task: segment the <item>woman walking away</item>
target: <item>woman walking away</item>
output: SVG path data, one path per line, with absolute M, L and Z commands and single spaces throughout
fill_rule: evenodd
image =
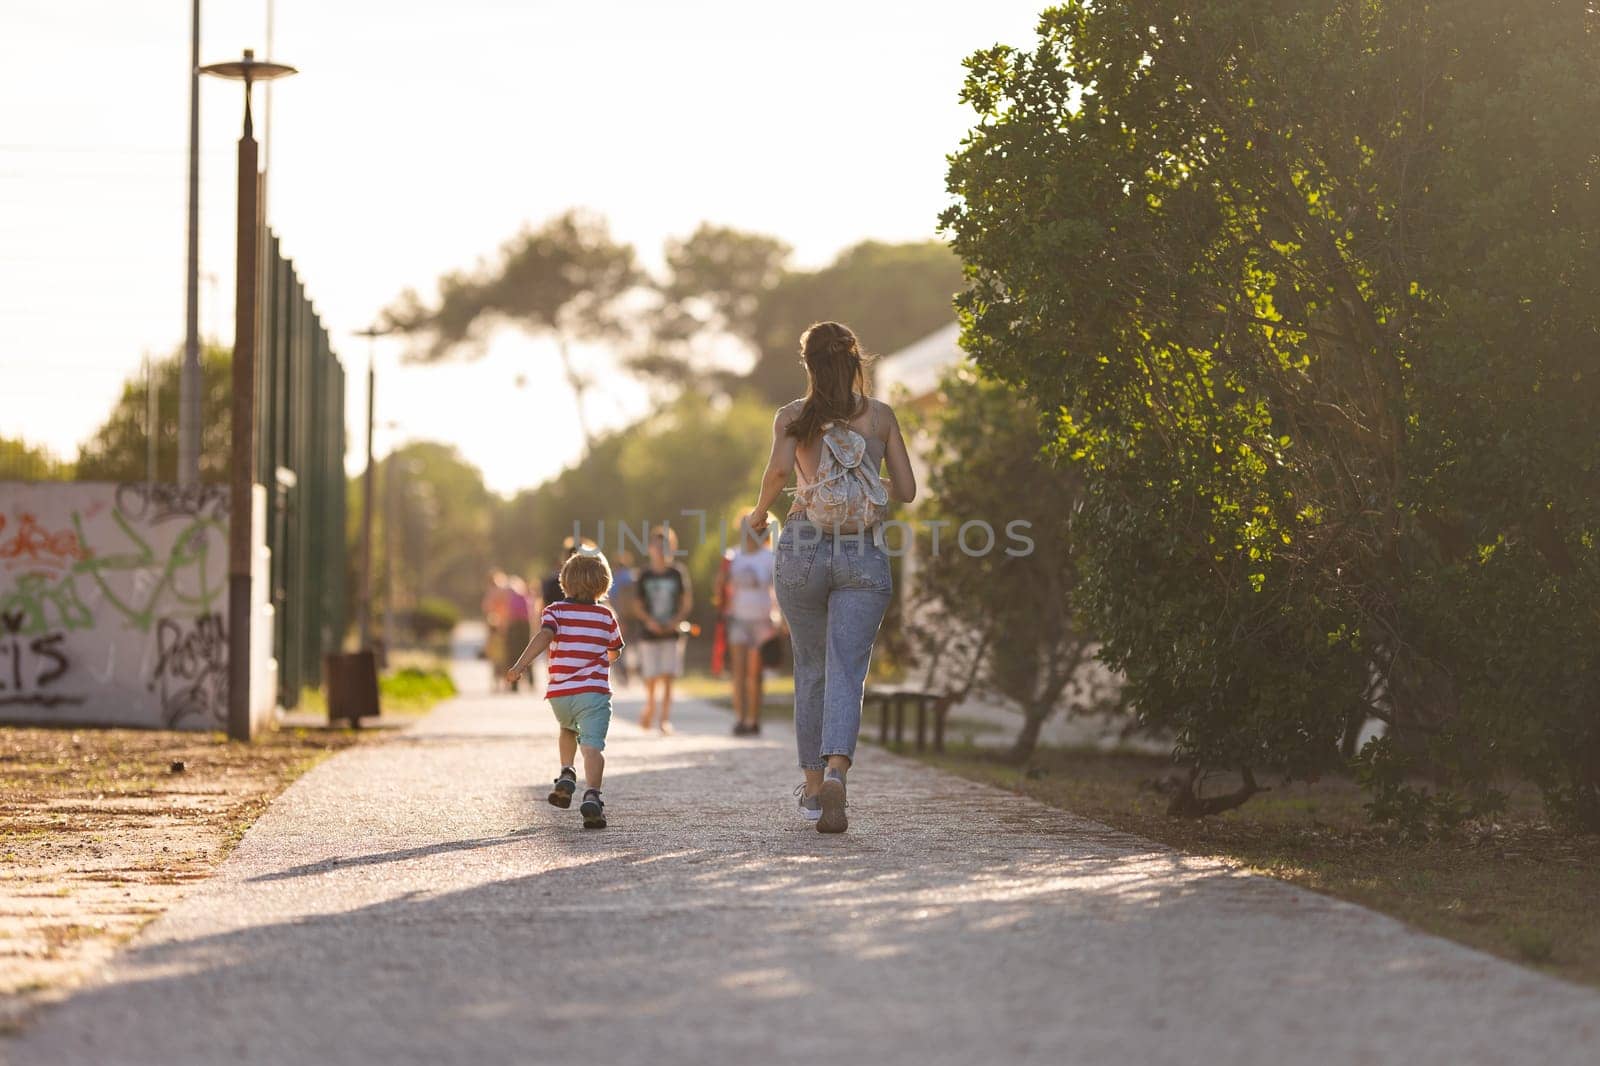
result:
M 777 597 L 791 632 L 795 679 L 795 725 L 800 767 L 805 774 L 799 809 L 826 834 L 846 830 L 846 779 L 858 738 L 864 689 L 873 645 L 892 592 L 889 559 L 882 546 L 880 526 L 890 501 L 911 502 L 917 489 L 905 443 L 892 408 L 866 395 L 863 354 L 854 333 L 837 322 L 820 322 L 799 338 L 807 380 L 807 395 L 780 408 L 775 416 L 773 445 L 757 502 L 746 521 L 757 534 L 767 527 L 769 509 L 796 470 L 795 499 L 778 540 L 775 562 Z M 887 492 L 878 472 L 887 461 Z

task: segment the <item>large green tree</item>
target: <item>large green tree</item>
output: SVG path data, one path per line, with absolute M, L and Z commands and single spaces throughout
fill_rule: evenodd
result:
M 1392 740 L 1368 752 L 1382 811 L 1402 810 L 1402 748 L 1479 791 L 1495 771 L 1514 768 L 1539 778 L 1558 809 L 1600 827 L 1600 562 L 1595 543 L 1599 441 L 1584 428 L 1597 397 L 1595 351 L 1600 133 L 1593 127 L 1600 20 L 1591 5 L 1258 0 L 1075 2 L 1045 12 L 1032 51 L 995 47 L 970 59 L 965 96 L 980 118 L 949 170 L 958 203 L 944 216 L 971 283 L 961 302 L 967 345 L 982 365 L 1060 413 L 1057 447 L 1085 476 L 1083 589 L 1112 664 L 1124 670 L 1145 720 L 1174 731 L 1193 766 L 1275 765 L 1309 775 L 1337 762 L 1340 739 L 1370 713 L 1391 723 Z

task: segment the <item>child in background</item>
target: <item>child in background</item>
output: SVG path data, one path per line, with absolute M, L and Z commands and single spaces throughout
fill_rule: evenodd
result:
M 673 732 L 670 721 L 674 679 L 682 674 L 685 639 L 682 628 L 693 606 L 692 590 L 687 570 L 675 560 L 678 544 L 676 533 L 666 524 L 654 530 L 648 545 L 649 563 L 635 577 L 633 607 L 639 626 L 637 650 L 638 671 L 646 685 L 646 705 L 639 722 L 641 729 L 650 730 L 659 710 L 659 729 L 663 735 Z
M 763 698 L 763 677 L 762 646 L 777 634 L 778 609 L 774 585 L 775 561 L 766 530 L 756 534 L 742 519 L 740 543 L 732 552 L 729 561 L 726 610 L 729 653 L 732 665 L 733 697 L 736 719 L 733 731 L 734 736 L 759 735 Z
M 575 755 L 582 749 L 586 788 L 580 807 L 585 829 L 604 828 L 607 824 L 601 791 L 605 760 L 603 754 L 612 711 L 608 665 L 617 658 L 624 645 L 615 615 L 603 602 L 612 582 L 610 566 L 599 552 L 582 552 L 572 555 L 561 568 L 559 582 L 564 598 L 547 606 L 541 614 L 540 629 L 508 671 L 507 680 L 513 683 L 535 658 L 550 649 L 546 695 L 561 729 L 558 745 L 561 768 L 547 801 L 558 808 L 569 809 L 576 786 Z

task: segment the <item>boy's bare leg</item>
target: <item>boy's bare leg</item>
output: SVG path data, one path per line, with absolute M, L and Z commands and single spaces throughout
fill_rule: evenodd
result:
M 559 734 L 558 747 L 561 767 L 574 766 L 578 747 L 577 740 L 577 732 L 562 728 Z
M 674 680 L 673 676 L 669 675 L 660 679 L 662 687 L 662 694 L 660 706 L 660 728 L 664 733 L 670 730 L 669 720 L 671 709 Z
M 582 749 L 586 787 L 594 789 L 601 789 L 605 760 L 602 751 L 585 745 Z

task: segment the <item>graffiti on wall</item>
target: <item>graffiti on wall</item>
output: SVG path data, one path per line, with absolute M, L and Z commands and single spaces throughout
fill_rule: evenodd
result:
M 153 484 L 11 483 L 0 485 L 0 718 L 80 721 L 185 728 L 217 728 L 226 721 L 228 675 L 225 612 L 229 497 L 226 487 Z

